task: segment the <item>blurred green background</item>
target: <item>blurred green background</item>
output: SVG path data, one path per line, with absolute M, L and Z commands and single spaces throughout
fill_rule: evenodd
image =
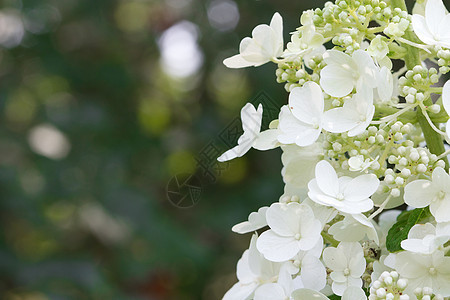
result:
M 235 266 L 251 237 L 231 233 L 231 226 L 245 220 L 250 212 L 276 201 L 282 193 L 280 149 L 263 153 L 252 150 L 248 155 L 217 168 L 213 160 L 237 139 L 236 135 L 224 138 L 245 103 L 262 97 L 278 108 L 286 101 L 287 95 L 283 87 L 275 82 L 275 68 L 273 64 L 242 70 L 228 70 L 223 65 L 221 60 L 237 53 L 240 40 L 249 35 L 256 25 L 269 22 L 275 10 L 284 16 L 285 40 L 299 24 L 299 16 L 304 9 L 322 6 L 325 1 L 163 0 L 5 0 L 0 2 L 0 223 L 0 299 L 12 300 L 77 299 L 219 299 L 236 281 Z M 187 189 L 197 201 L 191 208 L 174 205 L 174 195 L 167 195 L 178 174 L 195 174 L 197 189 Z M 209 162 L 203 156 L 212 144 L 218 152 Z M 208 169 L 198 167 L 207 163 Z

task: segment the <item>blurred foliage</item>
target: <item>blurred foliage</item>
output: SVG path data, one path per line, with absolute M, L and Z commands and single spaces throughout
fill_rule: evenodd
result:
M 197 165 L 199 154 L 236 117 L 244 104 L 263 91 L 281 106 L 287 97 L 282 86 L 276 84 L 273 65 L 243 70 L 228 70 L 221 63 L 224 58 L 237 52 L 239 43 L 257 24 L 268 23 L 275 10 L 284 16 L 285 36 L 298 25 L 301 10 L 324 4 L 324 1 L 280 1 L 114 0 L 2 0 L 0 8 L 0 219 L 2 230 L 0 236 L 0 298 L 8 300 L 81 299 L 219 299 L 235 281 L 235 265 L 250 238 L 231 233 L 231 226 L 246 219 L 249 213 L 278 199 L 282 192 L 280 152 L 259 153 L 255 151 L 224 166 L 224 171 L 211 181 Z M 169 180 L 178 173 L 196 173 L 203 185 L 199 202 L 191 208 L 177 208 L 168 201 L 166 190 Z M 220 153 L 228 147 L 221 144 Z

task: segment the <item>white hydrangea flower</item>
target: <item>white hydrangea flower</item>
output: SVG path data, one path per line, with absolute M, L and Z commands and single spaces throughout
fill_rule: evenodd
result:
M 339 133 L 348 132 L 348 136 L 352 137 L 364 132 L 372 120 L 375 111 L 375 107 L 373 104 L 373 93 L 371 89 L 361 89 L 358 93 L 354 94 L 351 99 L 345 101 L 343 107 L 334 108 L 325 112 L 323 118 L 323 128 L 328 131 L 334 133 Z
M 413 226 L 410 230 L 408 234 L 408 239 L 401 241 L 401 247 L 405 250 L 412 252 L 426 254 L 430 254 L 439 249 L 450 239 L 450 223 L 438 223 L 436 227 L 430 223 L 424 224 L 417 224 Z
M 338 178 L 337 174 L 332 165 L 323 159 L 316 165 L 315 172 L 316 177 L 308 183 L 308 195 L 311 200 L 319 204 L 333 207 L 342 212 L 350 214 L 358 214 L 372 209 L 373 203 L 369 197 L 376 191 L 379 185 L 379 179 L 373 174 L 366 174 L 353 178 L 345 176 Z
M 370 158 L 364 159 L 364 155 L 355 155 L 357 156 L 350 157 L 348 161 L 349 169 L 351 171 L 358 171 L 362 172 L 367 170 L 371 165 L 377 162 L 378 158 L 374 159 Z
M 438 250 L 430 254 L 422 254 L 405 251 L 396 254 L 395 261 L 395 269 L 401 276 L 408 279 L 408 287 L 413 290 L 416 288 L 431 287 L 436 294 L 440 294 L 445 297 L 450 296 L 450 257 L 444 256 L 444 252 Z
M 306 82 L 303 87 L 297 87 L 292 90 L 289 96 L 289 101 L 288 106 L 282 106 L 279 118 L 279 129 L 281 133 L 278 136 L 278 141 L 283 144 L 290 144 L 294 143 L 300 146 L 308 146 L 313 144 L 318 138 L 322 129 L 322 119 L 324 107 L 324 99 L 322 90 L 318 84 L 314 82 Z
M 282 262 L 291 259 L 301 251 L 306 251 L 310 250 L 314 247 L 321 237 L 320 233 L 322 229 L 320 221 L 316 219 L 311 208 L 307 205 L 293 202 L 288 204 L 275 203 L 270 206 L 266 214 L 266 218 L 270 229 L 261 234 L 257 241 L 257 249 L 263 254 L 266 259 L 276 262 Z
M 388 56 L 387 55 L 389 52 L 389 48 L 387 43 L 383 37 L 379 35 L 378 34 L 370 43 L 370 44 L 367 49 L 367 53 L 371 56 L 372 56 L 379 66 L 385 67 L 389 70 L 392 69 L 392 63 Z
M 267 225 L 266 216 L 266 212 L 268 208 L 268 207 L 264 206 L 264 207 L 259 208 L 257 212 L 253 212 L 249 215 L 248 220 L 235 225 L 232 227 L 232 231 L 238 233 L 242 234 L 247 233 L 258 230 L 259 229 Z
M 275 282 L 280 272 L 281 264 L 269 261 L 264 258 L 262 254 L 260 254 L 256 248 L 257 235 L 253 235 L 251 240 L 249 249 L 244 252 L 237 264 L 237 274 L 238 282 L 224 295 L 223 300 L 245 300 L 252 296 L 254 292 L 261 284 Z
M 412 181 L 406 185 L 404 199 L 405 203 L 415 208 L 422 208 L 429 205 L 430 211 L 435 218 L 437 222 L 450 222 L 450 214 L 448 213 L 450 210 L 450 176 L 442 167 L 438 167 L 433 170 L 432 176 L 432 180 L 420 179 Z
M 241 115 L 242 125 L 244 132 L 238 139 L 238 145 L 222 154 L 222 155 L 216 159 L 221 162 L 227 161 L 242 156 L 249 151 L 252 147 L 259 150 L 267 150 L 276 147 L 276 141 L 277 129 L 269 129 L 260 133 L 263 111 L 262 104 L 259 104 L 257 111 L 251 103 L 247 103 L 241 110 Z
M 349 242 L 342 242 L 336 247 L 328 247 L 323 252 L 323 259 L 328 268 L 332 270 L 330 276 L 333 281 L 332 285 L 332 289 L 335 294 L 341 296 L 343 295 L 345 290 L 350 286 L 361 287 L 363 283 L 361 277 L 365 271 L 366 265 L 363 248 L 359 243 L 355 242 L 347 243 Z
M 413 30 L 422 42 L 429 45 L 434 45 L 447 48 L 450 48 L 450 34 L 449 30 L 450 26 L 450 18 L 442 0 L 428 0 L 425 9 L 425 16 L 414 14 L 412 17 L 412 22 Z
M 320 85 L 326 93 L 334 97 L 343 97 L 351 93 L 354 88 L 358 91 L 364 88 L 376 88 L 376 76 L 377 68 L 369 54 L 363 50 L 357 50 L 350 56 L 340 51 L 334 50 L 328 50 L 323 55 L 325 63 L 328 64 L 322 70 L 320 74 Z
M 260 66 L 282 55 L 284 46 L 283 41 L 283 23 L 281 15 L 279 13 L 275 13 L 271 20 L 270 25 L 262 24 L 255 27 L 252 32 L 252 38 L 247 37 L 242 40 L 240 44 L 240 53 L 234 56 L 227 58 L 223 62 L 228 68 L 240 68 L 252 66 Z
M 293 33 L 291 37 L 291 42 L 287 43 L 287 48 L 284 53 L 283 56 L 287 57 L 293 55 L 304 55 L 322 46 L 324 42 L 324 38 L 321 34 L 316 32 L 314 24 L 312 20 L 314 13 L 313 9 L 303 12 L 300 20 L 302 25 L 297 31 Z
M 373 224 L 367 217 L 362 214 L 356 214 L 352 215 L 346 215 L 344 220 L 335 223 L 328 229 L 328 233 L 332 234 L 335 239 L 339 241 L 348 242 L 359 242 L 367 236 L 368 239 L 375 241 L 376 244 L 379 244 L 378 234 Z

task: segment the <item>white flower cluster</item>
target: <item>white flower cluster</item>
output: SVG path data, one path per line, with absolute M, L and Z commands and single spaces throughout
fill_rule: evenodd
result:
M 223 297 L 227 300 L 282 300 L 337 299 L 357 300 L 368 299 L 413 300 L 418 299 L 450 299 L 450 174 L 445 142 L 450 140 L 450 81 L 440 85 L 441 76 L 450 70 L 450 16 L 441 0 L 418 1 L 412 15 L 408 14 L 404 0 L 337 0 L 325 4 L 325 8 L 305 11 L 300 18 L 301 26 L 292 34 L 291 41 L 284 47 L 282 17 L 276 12 L 269 25 L 258 25 L 249 37 L 242 39 L 239 54 L 224 60 L 225 65 L 231 68 L 258 66 L 271 61 L 279 65 L 276 72 L 277 82 L 284 83 L 288 93 L 287 104 L 281 107 L 278 119 L 272 121 L 269 129 L 261 131 L 263 107 L 246 104 L 241 111 L 243 133 L 236 146 L 219 157 L 220 162 L 243 156 L 251 148 L 266 150 L 281 147 L 283 168 L 281 172 L 286 187 L 278 202 L 251 213 L 247 221 L 235 225 L 232 230 L 241 234 L 254 232 L 249 247 L 237 264 L 237 282 Z

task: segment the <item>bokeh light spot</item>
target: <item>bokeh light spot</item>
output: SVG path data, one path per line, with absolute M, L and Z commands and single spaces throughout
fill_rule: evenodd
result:
M 201 67 L 203 63 L 203 54 L 197 42 L 198 38 L 198 30 L 197 26 L 190 22 L 186 21 L 182 21 L 172 26 L 164 32 L 158 42 L 161 54 L 161 65 L 163 72 L 172 77 L 177 78 L 183 78 L 194 75 Z
M 211 25 L 215 28 L 220 31 L 226 31 L 231 30 L 235 28 L 239 21 L 240 16 L 239 11 L 237 5 L 234 1 L 230 0 L 215 0 L 210 3 L 207 13 L 209 21 Z
M 28 137 L 28 141 L 32 150 L 36 153 L 42 155 L 51 159 L 58 160 L 63 158 L 67 156 L 70 150 L 71 146 L 69 141 L 63 133 L 53 126 L 48 124 L 42 124 L 35 127 L 31 129 Z

